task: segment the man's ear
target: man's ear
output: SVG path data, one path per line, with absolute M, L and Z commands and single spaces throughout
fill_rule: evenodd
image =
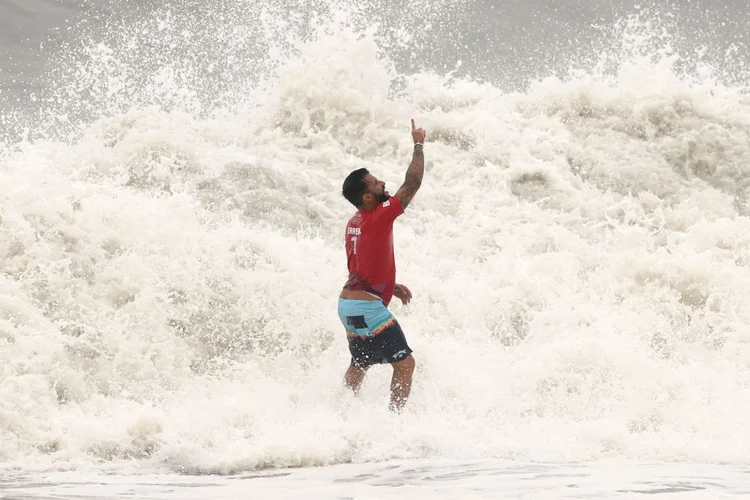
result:
M 365 193 L 362 197 L 363 206 L 364 205 L 368 204 L 371 202 L 375 200 L 374 195 L 371 193 Z

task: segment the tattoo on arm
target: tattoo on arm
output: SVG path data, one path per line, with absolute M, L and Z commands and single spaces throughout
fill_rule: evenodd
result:
M 423 146 L 418 144 L 414 148 L 412 161 L 406 173 L 405 180 L 399 189 L 396 194 L 404 208 L 408 206 L 421 185 L 424 173 L 424 159 Z

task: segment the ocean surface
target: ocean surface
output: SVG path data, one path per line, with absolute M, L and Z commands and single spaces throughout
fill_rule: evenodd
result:
M 0 0 L 0 499 L 9 499 L 472 498 L 746 498 L 750 493 L 750 50 L 750 4 L 740 0 L 652 2 L 617 0 L 508 1 L 190 0 L 178 2 L 93 0 Z M 412 397 L 402 415 L 387 412 L 389 367 L 373 367 L 358 398 L 345 391 L 341 382 L 349 357 L 335 302 L 347 275 L 342 230 L 353 209 L 340 195 L 341 182 L 350 170 L 366 166 L 395 193 L 411 159 L 410 118 L 427 132 L 425 181 L 416 198 L 394 227 L 398 278 L 415 293 L 411 305 L 392 304 L 417 359 Z

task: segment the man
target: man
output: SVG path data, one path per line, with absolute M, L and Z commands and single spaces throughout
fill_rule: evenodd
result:
M 402 329 L 387 307 L 394 295 L 407 305 L 412 297 L 411 291 L 405 286 L 395 282 L 395 263 L 393 245 L 393 223 L 410 203 L 421 185 L 424 172 L 423 146 L 426 134 L 422 128 L 417 129 L 412 118 L 413 156 L 403 184 L 392 198 L 385 189 L 385 183 L 376 178 L 365 168 L 351 172 L 343 183 L 342 195 L 356 207 L 357 211 L 347 224 L 345 235 L 349 277 L 339 297 L 338 314 L 347 332 L 351 361 L 345 375 L 345 384 L 356 394 L 360 388 L 367 370 L 371 365 L 390 363 L 393 368 L 389 409 L 400 412 L 409 397 L 415 363 Z

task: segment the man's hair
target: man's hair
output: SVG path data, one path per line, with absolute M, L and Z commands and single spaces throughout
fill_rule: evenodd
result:
M 350 173 L 344 181 L 342 189 L 342 195 L 345 198 L 357 208 L 363 204 L 363 195 L 367 193 L 368 189 L 368 185 L 364 178 L 370 173 L 366 168 L 361 168 Z

